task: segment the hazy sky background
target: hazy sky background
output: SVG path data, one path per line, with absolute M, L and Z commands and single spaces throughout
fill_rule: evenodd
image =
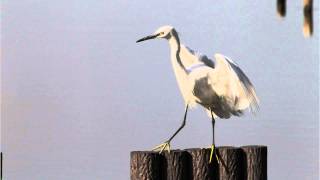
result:
M 211 57 L 218 52 L 226 55 L 236 61 L 254 83 L 261 102 L 261 109 L 257 116 L 249 115 L 216 123 L 216 144 L 236 146 L 254 144 L 268 145 L 268 179 L 304 179 L 317 180 L 319 173 L 319 81 L 318 77 L 319 69 L 319 14 L 318 1 L 315 1 L 314 21 L 315 33 L 311 39 L 305 39 L 302 35 L 302 0 L 288 2 L 287 17 L 281 21 L 276 14 L 276 1 L 237 1 L 231 0 L 199 1 L 195 4 L 181 0 L 146 1 L 142 2 L 134 1 L 68 0 L 45 1 L 33 0 L 24 0 L 14 1 L 4 0 L 2 6 L 2 111 L 1 148 L 5 155 L 4 164 L 5 180 L 42 180 L 129 179 L 129 152 L 135 150 L 147 150 L 166 140 L 180 124 L 184 109 L 184 104 L 176 83 L 170 60 L 168 43 L 164 41 L 151 41 L 140 44 L 134 43 L 137 39 L 149 34 L 160 26 L 168 24 L 175 26 L 181 36 L 181 41 L 190 47 Z M 172 148 L 208 147 L 211 142 L 211 123 L 201 107 L 190 111 L 186 127 L 172 142 Z

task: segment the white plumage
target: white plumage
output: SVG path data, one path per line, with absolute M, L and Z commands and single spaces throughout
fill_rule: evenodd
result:
M 171 60 L 177 81 L 178 84 L 186 105 L 188 104 L 192 107 L 196 105 L 197 103 L 202 105 L 209 110 L 209 116 L 211 109 L 215 115 L 221 118 L 229 118 L 231 114 L 236 115 L 240 115 L 244 110 L 248 108 L 254 113 L 258 108 L 258 99 L 252 84 L 248 78 L 238 66 L 231 60 L 223 55 L 219 54 L 214 55 L 214 61 L 202 55 L 196 53 L 192 50 L 181 44 L 175 29 L 169 26 L 164 26 L 154 33 L 156 34 L 163 31 L 165 32 L 169 30 L 172 34 L 167 38 L 169 42 L 171 54 Z M 206 83 L 212 88 L 204 90 L 197 97 L 194 92 L 195 86 L 206 86 L 202 83 Z M 219 102 L 209 102 L 210 104 L 201 104 L 206 100 L 211 99 Z M 209 97 L 214 91 L 219 98 Z M 204 82 L 198 83 L 199 79 L 203 79 Z M 212 107 L 216 104 L 220 104 L 219 107 Z M 211 89 L 213 92 L 209 92 Z
M 189 106 L 193 107 L 198 104 L 202 105 L 208 111 L 208 115 L 212 117 L 213 129 L 214 131 L 214 119 L 217 117 L 226 119 L 231 117 L 232 115 L 239 116 L 247 109 L 254 113 L 257 110 L 259 101 L 256 94 L 253 86 L 249 79 L 239 67 L 239 66 L 230 59 L 223 55 L 219 54 L 214 54 L 214 60 L 210 59 L 206 56 L 195 53 L 194 51 L 180 43 L 180 40 L 177 32 L 172 26 L 162 26 L 153 34 L 137 41 L 138 42 L 150 39 L 159 38 L 163 38 L 168 40 L 170 48 L 171 60 L 173 68 L 180 90 L 185 102 L 186 108 L 183 124 L 170 139 L 156 148 L 156 149 L 161 148 L 160 152 L 167 147 L 175 135 L 184 127 L 186 119 L 187 111 Z M 214 150 L 214 137 L 213 139 L 212 153 Z

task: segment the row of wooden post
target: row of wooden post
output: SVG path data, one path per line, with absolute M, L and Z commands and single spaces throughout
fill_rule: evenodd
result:
M 217 163 L 215 157 L 213 162 L 209 163 L 210 149 L 202 149 L 198 148 L 194 149 L 178 150 L 174 150 L 169 153 L 167 152 L 161 154 L 151 151 L 137 151 L 131 152 L 130 172 L 131 180 L 245 180 L 267 180 L 267 147 L 254 145 L 255 146 L 231 147 L 218 147 L 216 151 L 221 163 Z

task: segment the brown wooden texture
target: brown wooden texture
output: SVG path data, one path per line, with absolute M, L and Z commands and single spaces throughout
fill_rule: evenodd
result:
M 164 169 L 166 170 L 164 173 L 164 178 L 165 176 L 167 180 L 187 180 L 190 176 L 190 167 L 189 165 L 191 160 L 188 153 L 186 151 L 176 150 L 174 151 L 169 152 L 171 153 L 166 152 L 164 153 L 166 161 L 165 160 Z
M 158 153 L 154 152 L 144 151 L 134 151 L 136 152 L 131 152 L 131 159 L 130 166 L 131 176 L 131 180 L 162 180 L 163 173 L 162 172 L 163 156 Z
M 209 164 L 210 153 L 210 149 L 202 149 L 198 148 L 182 150 L 175 150 L 161 154 L 150 151 L 137 151 L 131 152 L 131 162 L 130 166 L 131 176 L 131 180 L 208 180 L 267 180 L 267 146 L 244 146 L 242 147 L 218 147 L 216 151 L 220 161 L 219 165 L 217 162 L 215 156 L 213 156 L 213 161 Z
M 244 164 L 243 164 L 245 175 L 245 179 L 248 180 L 267 180 L 267 147 L 265 146 L 244 146 L 240 148 L 243 150 L 244 156 Z
M 218 167 L 214 157 L 212 163 L 209 163 L 210 153 L 210 149 L 204 149 L 196 148 L 194 149 L 187 149 L 187 152 L 190 154 L 191 158 L 191 171 L 190 175 L 191 175 L 190 179 L 195 180 L 214 180 L 218 179 Z
M 242 170 L 243 159 L 242 152 L 240 148 L 232 147 L 219 147 L 218 150 L 218 157 L 220 158 L 219 171 L 219 179 L 226 180 L 242 180 L 243 178 L 243 168 Z

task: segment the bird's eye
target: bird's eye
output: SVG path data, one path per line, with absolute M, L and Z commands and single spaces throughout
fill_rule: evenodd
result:
M 160 35 L 163 35 L 164 33 L 165 32 L 160 32 Z

